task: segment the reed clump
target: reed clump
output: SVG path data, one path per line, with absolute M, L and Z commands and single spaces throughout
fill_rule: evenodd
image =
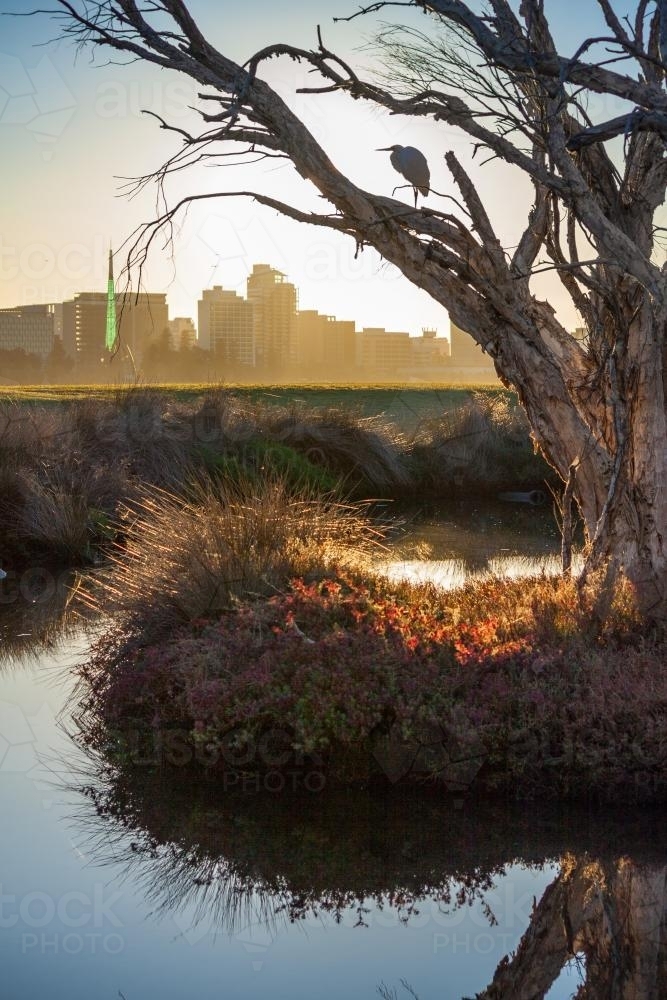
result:
M 410 453 L 415 476 L 420 479 L 424 488 L 432 492 L 467 491 L 485 492 L 489 490 L 515 489 L 527 484 L 540 484 L 546 480 L 555 483 L 555 476 L 534 448 L 527 420 L 522 410 L 505 396 L 473 393 L 464 405 L 422 422 L 414 437 Z
M 244 600 L 266 597 L 281 591 L 296 576 L 322 575 L 333 568 L 359 568 L 381 549 L 381 531 L 370 523 L 364 504 L 351 504 L 303 491 L 295 493 L 291 483 L 270 475 L 259 486 L 251 481 L 220 483 L 202 479 L 190 485 L 186 497 L 152 488 L 122 512 L 119 528 L 122 538 L 110 553 L 106 567 L 95 575 L 88 599 L 100 612 L 110 613 L 133 640 L 145 643 L 149 637 L 168 633 L 179 625 L 228 611 Z

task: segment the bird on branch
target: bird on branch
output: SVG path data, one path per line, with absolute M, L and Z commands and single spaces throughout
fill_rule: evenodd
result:
M 423 197 L 427 197 L 430 189 L 430 173 L 427 161 L 423 153 L 414 147 L 395 144 L 389 147 L 382 147 L 375 151 L 387 151 L 391 152 L 390 161 L 395 170 L 405 178 L 413 188 L 416 209 L 418 193 L 421 193 Z

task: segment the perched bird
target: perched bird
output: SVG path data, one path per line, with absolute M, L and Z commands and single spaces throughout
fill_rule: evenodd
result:
M 416 209 L 418 192 L 425 198 L 429 193 L 430 173 L 426 158 L 417 148 L 409 146 L 394 145 L 376 150 L 379 151 L 391 151 L 390 161 L 395 170 L 401 174 L 413 187 Z

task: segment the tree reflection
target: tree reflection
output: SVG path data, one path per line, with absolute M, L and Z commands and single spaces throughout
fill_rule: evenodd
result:
M 476 817 L 457 810 L 439 794 L 422 792 L 392 795 L 339 791 L 307 796 L 280 795 L 220 796 L 220 785 L 165 775 L 138 773 L 136 769 L 124 775 L 116 770 L 82 788 L 93 809 L 83 808 L 76 821 L 86 831 L 82 850 L 98 864 L 112 864 L 137 886 L 160 916 L 187 912 L 194 921 L 206 920 L 221 932 L 234 934 L 251 919 L 273 929 L 314 916 L 364 927 L 372 909 L 390 910 L 398 921 L 407 925 L 425 904 L 447 912 L 479 902 L 491 923 L 496 921 L 485 897 L 517 857 L 505 849 L 504 831 L 496 844 L 493 831 L 501 830 L 489 811 Z M 545 856 L 540 849 L 521 860 L 529 867 L 541 867 Z
M 491 983 L 477 1000 L 535 1000 L 545 997 L 565 966 L 578 956 L 583 974 L 577 1000 L 652 1000 L 667 996 L 667 869 L 664 839 L 653 815 L 593 817 L 589 814 L 510 809 L 469 803 L 458 809 L 439 792 L 386 795 L 340 791 L 303 797 L 280 795 L 232 796 L 214 782 L 191 786 L 188 777 L 108 768 L 84 789 L 88 803 L 78 820 L 87 826 L 86 853 L 99 863 L 114 863 L 144 893 L 159 915 L 186 913 L 193 924 L 204 919 L 216 930 L 234 935 L 258 921 L 274 935 L 285 924 L 318 915 L 364 927 L 373 908 L 389 909 L 406 925 L 426 904 L 450 911 L 474 903 L 483 907 L 491 924 L 496 920 L 487 898 L 512 864 L 535 868 L 558 861 L 559 873 L 535 905 L 517 951 L 501 960 Z
M 515 954 L 500 963 L 491 985 L 478 996 L 478 1000 L 537 1000 L 545 996 L 566 963 L 576 956 L 581 956 L 583 981 L 576 994 L 577 1000 L 658 1000 L 667 996 L 667 865 L 656 863 L 639 863 L 625 855 L 612 861 L 568 854 L 562 860 L 560 873 L 535 906 L 529 926 Z

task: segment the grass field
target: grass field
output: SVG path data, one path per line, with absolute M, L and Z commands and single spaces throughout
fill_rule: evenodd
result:
M 115 386 L 101 385 L 25 386 L 0 390 L 0 402 L 32 403 L 46 405 L 81 399 L 113 400 L 120 393 L 130 393 L 136 389 L 149 390 L 172 397 L 180 402 L 191 402 L 213 391 L 225 390 L 242 400 L 258 403 L 281 405 L 295 403 L 317 408 L 342 408 L 358 417 L 382 416 L 408 434 L 413 433 L 423 422 L 460 407 L 476 392 L 491 396 L 504 395 L 513 399 L 515 395 L 495 386 L 450 386 L 433 384 L 415 387 L 400 385 L 267 385 L 157 384 L 136 386 L 129 385 Z

